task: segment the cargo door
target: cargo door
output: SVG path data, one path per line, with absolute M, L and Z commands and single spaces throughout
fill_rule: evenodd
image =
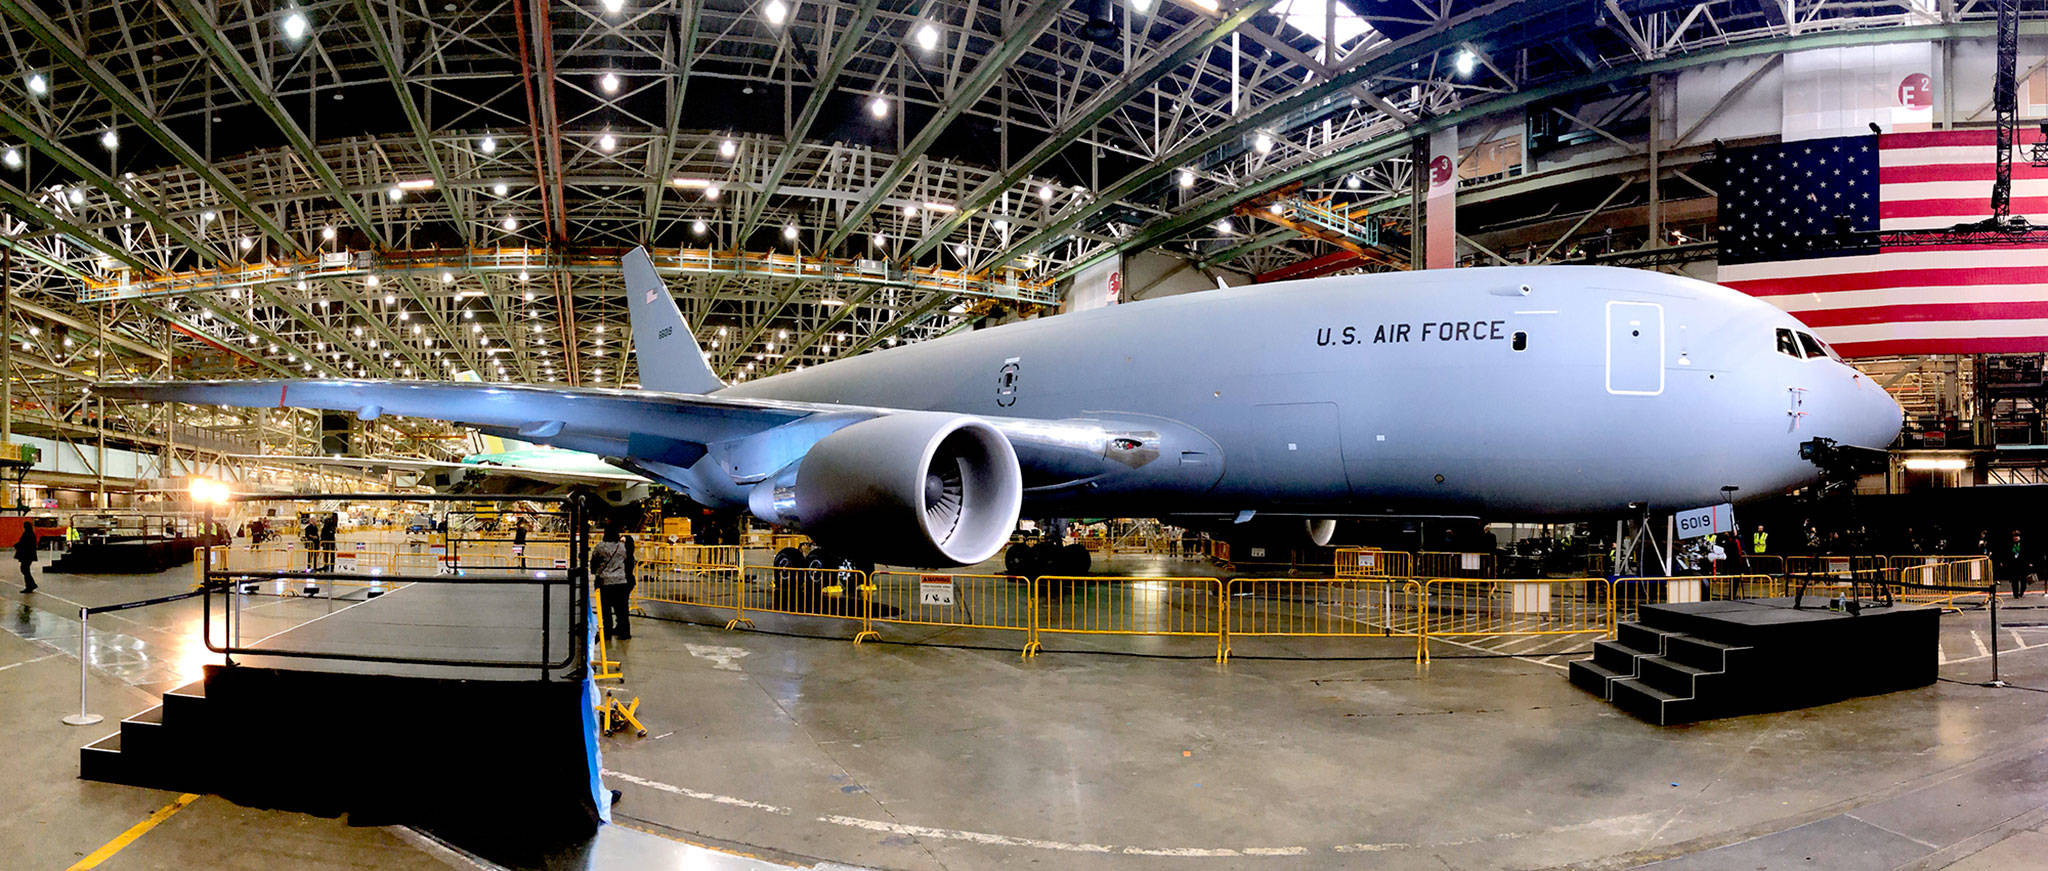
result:
M 1611 394 L 1652 396 L 1662 394 L 1664 387 L 1664 330 L 1662 305 L 1653 303 L 1609 301 L 1606 308 L 1606 389 Z

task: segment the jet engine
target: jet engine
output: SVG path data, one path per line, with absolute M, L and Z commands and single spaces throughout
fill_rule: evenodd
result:
M 749 509 L 764 521 L 801 530 L 826 549 L 883 563 L 930 567 L 966 565 L 988 559 L 1001 549 L 1017 525 L 1023 488 L 1019 463 L 1009 440 L 996 428 L 976 418 L 944 413 L 913 412 L 888 415 L 848 425 L 818 440 L 801 458 L 753 487 L 749 495 Z

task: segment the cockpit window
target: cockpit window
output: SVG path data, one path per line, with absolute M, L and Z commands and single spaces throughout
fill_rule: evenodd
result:
M 1776 346 L 1778 352 L 1797 358 L 1802 356 L 1798 343 L 1792 330 L 1785 328 L 1777 328 L 1776 333 Z
M 1816 338 L 1809 334 L 1801 332 L 1797 334 L 1800 342 L 1804 349 L 1806 358 L 1830 356 Z

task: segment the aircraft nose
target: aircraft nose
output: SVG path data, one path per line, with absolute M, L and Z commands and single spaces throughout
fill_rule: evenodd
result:
M 1867 376 L 1852 370 L 1848 401 L 1843 404 L 1842 441 L 1861 447 L 1880 449 L 1888 449 L 1903 428 L 1903 409 L 1889 393 Z

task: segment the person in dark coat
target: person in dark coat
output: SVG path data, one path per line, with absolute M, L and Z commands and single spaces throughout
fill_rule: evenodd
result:
M 322 563 L 324 570 L 333 571 L 336 560 L 336 545 L 338 526 L 338 514 L 330 513 L 322 520 L 318 535 L 319 545 L 323 552 Z
M 634 579 L 633 556 L 630 544 L 623 540 L 618 526 L 609 526 L 604 530 L 601 543 L 589 549 L 588 570 L 598 590 L 601 624 L 607 637 L 621 640 L 631 638 L 628 609 Z
M 37 536 L 33 528 L 25 524 L 15 546 L 15 558 L 20 565 L 24 583 L 24 593 L 33 593 L 38 589 L 33 574 L 33 570 L 38 558 Z
M 528 567 L 525 552 L 529 530 L 529 526 L 526 518 L 522 517 L 516 521 L 512 537 L 513 551 L 519 561 L 519 568 L 524 569 Z

